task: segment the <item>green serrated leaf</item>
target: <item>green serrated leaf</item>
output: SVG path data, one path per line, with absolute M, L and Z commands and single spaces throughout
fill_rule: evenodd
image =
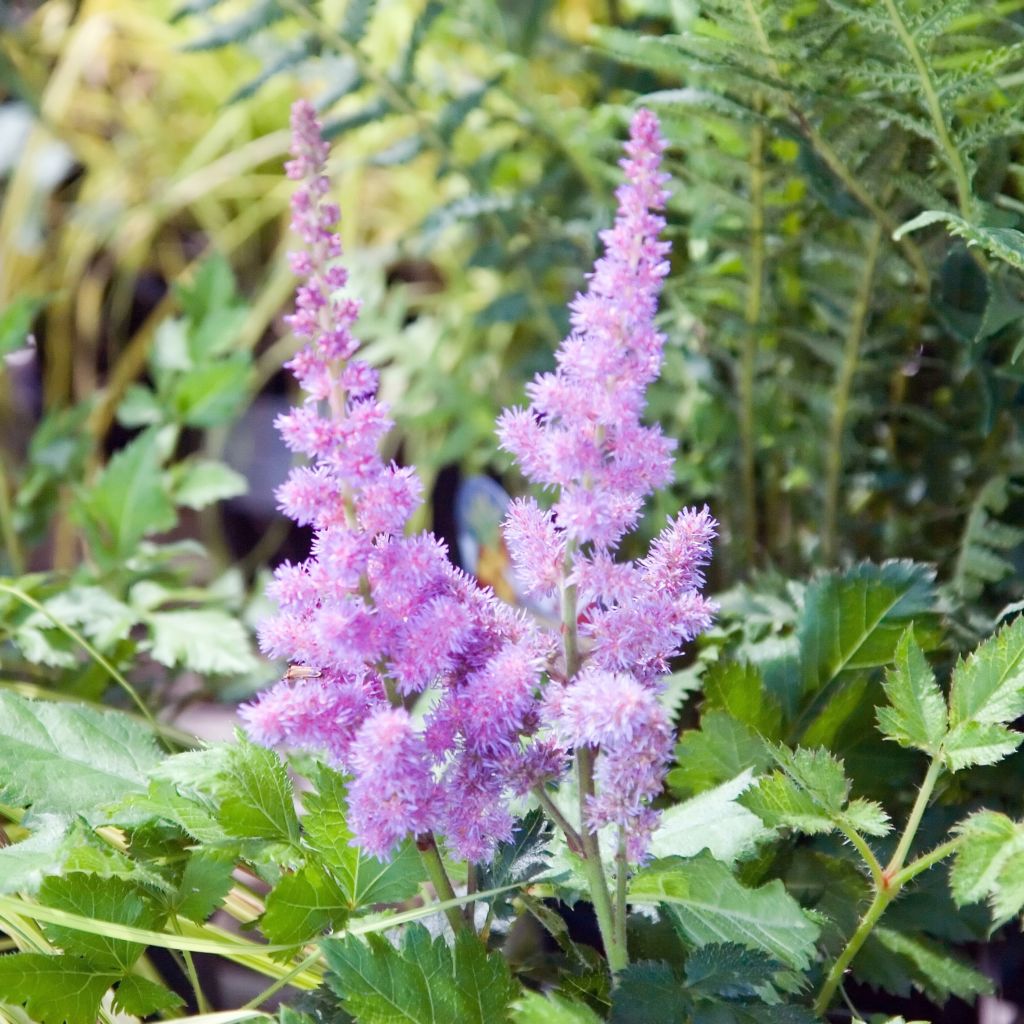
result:
M 118 984 L 114 997 L 114 1004 L 121 1012 L 141 1018 L 165 1011 L 173 1011 L 184 1006 L 183 999 L 164 985 L 136 975 L 129 975 Z
M 266 910 L 260 921 L 263 931 L 272 943 L 304 943 L 314 938 L 330 925 L 338 926 L 347 916 L 343 894 L 331 877 L 314 865 L 308 865 L 294 874 L 283 876 L 266 897 Z
M 994 923 L 997 927 L 1019 913 L 1024 905 L 1024 823 L 1015 822 L 999 812 L 983 811 L 969 817 L 956 828 L 965 840 L 958 848 L 950 876 L 950 887 L 957 905 L 964 905 L 987 899 L 994 912 Z
M 890 707 L 876 709 L 879 728 L 886 737 L 905 747 L 916 748 L 932 755 L 937 752 L 946 734 L 947 724 L 946 702 L 920 647 L 915 643 L 912 626 L 907 628 L 896 649 L 894 667 L 887 673 L 884 686 Z
M 723 711 L 711 710 L 702 715 L 700 729 L 684 732 L 675 751 L 676 766 L 668 772 L 667 783 L 679 793 L 700 793 L 736 777 L 746 770 L 762 771 L 771 764 L 771 755 L 765 740 L 750 727 L 736 720 Z
M 14 953 L 0 957 L 0 999 L 18 1005 L 24 1005 L 33 1021 L 39 1024 L 95 1024 L 100 1003 L 107 990 L 119 977 L 119 973 L 98 971 L 94 965 L 78 957 L 65 954 L 51 955 L 32 953 Z
M 146 792 L 146 772 L 161 760 L 151 733 L 126 716 L 111 712 L 101 712 L 85 707 L 29 700 L 10 693 L 0 693 L 0 791 L 5 801 L 20 806 L 32 806 L 37 813 L 47 811 L 96 817 L 98 807 L 127 795 Z
M 74 509 L 75 516 L 85 529 L 95 553 L 110 561 L 124 561 L 143 537 L 163 532 L 174 526 L 177 520 L 173 504 L 165 490 L 161 466 L 163 462 L 158 432 L 151 427 L 112 457 L 103 471 L 91 485 L 78 493 Z
M 352 834 L 346 822 L 347 793 L 344 778 L 337 772 L 319 765 L 313 778 L 318 792 L 302 794 L 305 813 L 302 819 L 305 840 L 318 854 L 340 884 L 350 911 L 364 909 L 375 904 L 399 902 L 414 896 L 425 877 L 420 859 L 412 843 L 404 843 L 388 863 L 368 856 L 351 844 Z
M 160 910 L 138 886 L 119 878 L 105 878 L 76 871 L 59 877 L 46 878 L 40 888 L 38 899 L 43 905 L 63 910 L 98 921 L 104 921 L 152 930 L 158 927 L 163 916 Z M 111 938 L 101 933 L 48 924 L 43 927 L 49 939 L 69 954 L 83 957 L 101 970 L 127 973 L 144 950 L 141 944 L 122 939 Z
M 511 841 L 499 843 L 494 855 L 489 862 L 478 866 L 478 884 L 480 889 L 497 889 L 508 885 L 525 883 L 543 872 L 547 867 L 550 850 L 549 845 L 553 830 L 546 816 L 538 809 L 534 809 L 518 822 Z M 509 893 L 507 897 L 499 895 L 492 903 L 492 912 L 499 913 L 511 911 L 511 898 L 515 893 Z
M 937 223 L 943 223 L 952 235 L 965 239 L 969 246 L 978 246 L 991 255 L 1009 264 L 1019 270 L 1024 270 L 1024 233 L 1012 228 L 986 227 L 969 222 L 959 215 L 944 210 L 926 210 L 899 226 L 893 236 L 896 241 L 910 233 Z
M 705 945 L 693 951 L 687 958 L 685 968 L 687 988 L 693 995 L 729 998 L 758 998 L 766 989 L 770 990 L 773 977 L 784 968 L 782 964 L 764 953 L 731 943 Z
M 976 649 L 966 660 L 959 661 L 953 672 L 950 696 L 950 723 L 954 727 L 961 723 L 970 721 L 985 724 L 1007 724 L 1024 714 L 1024 615 L 1002 628 L 999 632 Z
M 556 993 L 543 994 L 536 992 L 526 992 L 511 1005 L 511 1021 L 515 1024 L 600 1024 L 601 1018 L 585 1004 L 572 1001 Z
M 675 1024 L 679 1021 L 689 1019 L 692 1004 L 668 963 L 647 961 L 631 964 L 617 975 L 609 1021 L 613 1024 Z
M 238 620 L 220 609 L 204 608 L 154 612 L 146 616 L 145 621 L 151 629 L 151 638 L 148 644 L 151 657 L 156 661 L 169 667 L 183 667 L 201 674 L 243 674 L 254 670 L 259 664 L 253 650 L 249 634 Z
M 299 825 L 294 806 L 293 790 L 284 764 L 275 752 L 251 743 L 239 734 L 238 742 L 226 749 L 227 766 L 219 781 L 224 796 L 218 812 L 218 819 L 228 833 L 237 837 L 269 840 L 295 844 L 299 838 Z
M 400 950 L 379 936 L 370 934 L 365 942 L 353 936 L 327 939 L 322 944 L 328 969 L 327 983 L 340 998 L 343 1007 L 363 1024 L 391 1024 L 401 1021 L 411 1024 L 446 1024 L 454 1020 L 485 1024 L 506 1018 L 509 1004 L 519 991 L 503 958 L 497 953 L 488 954 L 475 934 L 459 934 L 454 949 L 449 949 L 442 938 L 431 939 L 425 928 L 415 924 L 406 931 Z
M 781 707 L 766 689 L 762 673 L 756 666 L 744 662 L 724 661 L 713 665 L 703 679 L 704 708 L 726 712 L 735 720 L 744 724 L 766 739 L 773 740 L 781 738 Z
M 191 427 L 208 428 L 231 422 L 248 398 L 248 385 L 251 368 L 250 361 L 246 355 L 239 354 L 200 365 L 181 375 L 174 383 L 168 398 L 179 422 Z
M 174 899 L 176 912 L 197 923 L 203 923 L 220 904 L 233 885 L 234 858 L 218 851 L 200 848 L 192 853 L 186 865 Z
M 729 868 L 705 852 L 695 858 L 685 859 L 675 857 L 656 862 L 637 874 L 630 885 L 630 901 L 637 903 L 660 903 L 666 907 L 685 940 L 697 947 L 711 943 L 733 942 L 748 948 L 760 950 L 789 966 L 804 970 L 809 965 L 820 928 L 800 908 L 777 879 L 756 889 L 747 889 L 733 876 Z

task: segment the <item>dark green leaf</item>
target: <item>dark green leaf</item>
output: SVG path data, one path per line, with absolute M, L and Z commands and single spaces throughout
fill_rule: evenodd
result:
M 100 1003 L 107 990 L 119 978 L 119 973 L 98 971 L 94 965 L 78 957 L 64 954 L 50 955 L 31 953 L 15 953 L 0 957 L 0 999 L 16 1005 L 24 1005 L 32 1020 L 41 1024 L 95 1024 Z
M 201 848 L 191 854 L 183 872 L 174 901 L 176 912 L 197 923 L 203 923 L 220 904 L 233 885 L 232 873 L 235 866 L 234 857 L 215 851 Z
M 284 764 L 275 752 L 251 743 L 239 734 L 237 743 L 226 749 L 227 766 L 219 781 L 224 797 L 219 808 L 218 819 L 229 834 L 239 837 L 272 840 L 296 844 L 299 838 L 299 826 L 293 802 L 293 790 Z
M 283 876 L 266 897 L 266 910 L 260 922 L 265 935 L 273 943 L 304 943 L 314 938 L 330 925 L 338 926 L 347 915 L 343 895 L 334 881 L 316 866 L 308 865 L 296 873 Z
M 181 1008 L 184 1004 L 182 998 L 163 985 L 137 975 L 129 975 L 118 984 L 114 997 L 115 1006 L 124 1013 L 141 1018 L 165 1011 L 171 1011 Z
M 747 769 L 761 771 L 771 764 L 772 758 L 764 739 L 750 727 L 736 720 L 723 711 L 711 710 L 702 715 L 700 729 L 684 732 L 675 751 L 676 766 L 669 772 L 667 780 L 671 787 L 682 794 L 699 793 L 734 778 Z

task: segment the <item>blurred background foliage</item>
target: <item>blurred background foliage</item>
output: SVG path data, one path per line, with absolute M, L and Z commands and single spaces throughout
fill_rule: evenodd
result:
M 740 583 L 767 592 L 818 567 L 899 556 L 935 563 L 967 642 L 987 632 L 999 610 L 1021 598 L 1021 353 L 1024 348 L 1019 124 L 1024 1 L 988 4 L 826 0 L 433 3 L 422 0 L 190 0 L 184 3 L 50 0 L 4 7 L 0 151 L 0 344 L 9 355 L 2 381 L 3 469 L 0 504 L 7 572 L 38 570 L 41 590 L 94 585 L 127 606 L 139 582 L 165 587 L 163 607 L 252 620 L 260 573 L 285 554 L 301 555 L 306 540 L 286 535 L 271 497 L 286 463 L 270 424 L 289 396 L 277 370 L 293 344 L 281 324 L 292 283 L 285 267 L 288 187 L 281 174 L 289 102 L 301 92 L 319 104 L 334 144 L 331 164 L 356 291 L 364 300 L 362 334 L 399 419 L 393 455 L 420 466 L 435 499 L 423 515 L 454 541 L 458 480 L 487 472 L 520 489 L 493 440 L 493 418 L 551 358 L 611 210 L 617 142 L 629 107 L 646 102 L 660 113 L 671 143 L 673 268 L 663 309 L 667 364 L 650 409 L 681 442 L 676 487 L 656 500 L 648 527 L 682 504 L 707 501 L 724 524 L 711 582 L 718 592 Z M 121 523 L 130 500 L 111 486 L 128 458 L 152 466 L 161 501 Z M 145 618 L 124 616 L 122 665 L 155 644 Z M 264 680 L 238 671 L 221 689 L 236 694 Z M 125 552 L 140 539 L 153 553 L 126 570 Z

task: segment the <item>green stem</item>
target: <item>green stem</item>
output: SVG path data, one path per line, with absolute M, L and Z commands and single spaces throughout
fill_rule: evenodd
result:
M 322 950 L 318 945 L 312 952 L 301 961 L 290 971 L 274 982 L 243 1005 L 240 1009 L 256 1009 L 277 992 L 291 983 L 294 978 L 303 971 L 310 967 L 322 957 Z
M 439 853 L 433 833 L 428 831 L 419 835 L 416 842 L 422 863 L 440 901 L 451 901 L 457 898 Z M 457 934 L 472 927 L 457 907 L 449 907 L 444 912 L 453 930 Z
M 888 889 L 879 889 L 846 946 L 832 966 L 814 1003 L 813 1011 L 815 1016 L 823 1017 L 847 969 L 861 948 L 896 893 Z
M 839 495 L 842 476 L 844 440 L 852 388 L 858 365 L 869 312 L 873 285 L 883 237 L 881 224 L 876 222 L 870 232 L 862 277 L 855 299 L 851 321 L 847 331 L 839 373 L 834 387 L 829 435 L 826 451 L 826 476 L 822 531 L 823 558 L 826 564 L 831 564 L 836 557 Z
M 892 858 L 876 881 L 872 900 L 855 931 L 829 971 L 814 1004 L 814 1015 L 821 1017 L 826 1012 L 845 973 L 875 926 L 891 902 L 896 898 L 905 883 L 955 850 L 959 839 L 946 843 L 904 867 L 905 860 L 915 838 L 924 814 L 942 770 L 941 757 L 937 755 L 930 765 L 911 811 L 903 834 Z
M 594 794 L 593 765 L 594 751 L 590 748 L 582 746 L 576 749 L 576 757 L 583 851 L 582 863 L 609 966 L 613 977 L 628 965 L 628 956 L 625 944 L 618 941 L 618 930 L 601 856 L 598 835 L 586 827 L 585 820 L 587 809 L 588 797 Z
M 937 782 L 942 770 L 942 761 L 937 755 L 930 765 L 913 806 L 903 835 L 892 858 L 884 871 L 890 882 L 901 871 Z
M 616 854 L 616 882 L 614 912 L 614 919 L 616 934 L 616 940 L 622 950 L 626 952 L 628 959 L 627 930 L 627 914 L 628 864 L 626 835 L 624 827 L 620 826 Z
M 54 626 L 77 644 L 105 670 L 108 674 L 128 695 L 155 733 L 163 740 L 163 731 L 137 692 L 120 671 L 81 634 L 55 616 L 39 602 L 18 588 L 5 583 L 0 583 L 0 593 L 6 593 L 27 606 L 39 612 L 52 622 Z
M 913 36 L 908 29 L 894 0 L 882 0 L 897 35 L 911 58 L 917 70 L 928 111 L 941 149 L 953 175 L 961 214 L 971 220 L 973 205 L 969 174 L 958 149 L 951 139 L 936 88 L 927 64 Z
M 582 839 L 579 833 L 571 824 L 544 789 L 542 785 L 537 785 L 532 790 L 541 806 L 557 827 L 563 831 L 569 848 L 576 854 L 581 854 L 583 849 Z
M 859 852 L 870 872 L 875 886 L 881 888 L 884 884 L 884 872 L 879 861 L 870 847 L 860 834 L 854 829 L 848 827 L 838 822 L 838 827 L 842 833 Z

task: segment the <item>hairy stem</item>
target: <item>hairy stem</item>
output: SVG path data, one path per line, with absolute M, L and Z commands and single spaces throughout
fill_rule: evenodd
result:
M 869 313 L 874 279 L 882 244 L 882 226 L 876 222 L 870 232 L 863 270 L 845 340 L 842 359 L 832 396 L 832 411 L 826 455 L 826 475 L 822 531 L 823 558 L 830 565 L 836 557 L 839 495 L 842 476 L 844 439 L 853 384 L 860 359 L 860 353 Z
M 440 901 L 443 902 L 457 899 L 456 895 L 438 850 L 435 838 L 432 832 L 428 831 L 417 836 L 416 843 L 422 863 Z M 449 907 L 444 912 L 446 917 L 455 933 L 472 929 L 471 925 L 462 914 L 458 907 Z
M 582 849 L 582 862 L 610 969 L 614 975 L 627 966 L 628 960 L 625 945 L 618 942 L 614 915 L 597 834 L 589 829 L 586 822 L 589 799 L 595 792 L 593 773 L 594 749 L 580 745 L 575 753 L 579 801 L 580 831 L 579 836 Z M 568 582 L 572 570 L 575 546 L 571 544 L 567 546 L 563 572 L 562 595 L 562 632 L 566 679 L 570 681 L 580 668 L 578 624 L 578 598 L 576 586 Z
M 627 934 L 627 912 L 628 867 L 627 844 L 625 829 L 620 825 L 616 855 L 616 879 L 614 915 L 617 942 L 628 955 Z
M 960 840 L 954 840 L 939 847 L 904 867 L 905 860 L 914 840 L 942 769 L 941 757 L 936 756 L 930 765 L 913 806 L 904 831 L 892 858 L 875 882 L 872 900 L 851 937 L 829 971 L 814 1004 L 814 1014 L 820 1017 L 826 1012 L 845 973 L 889 905 L 898 895 L 904 884 L 935 863 L 954 852 Z

